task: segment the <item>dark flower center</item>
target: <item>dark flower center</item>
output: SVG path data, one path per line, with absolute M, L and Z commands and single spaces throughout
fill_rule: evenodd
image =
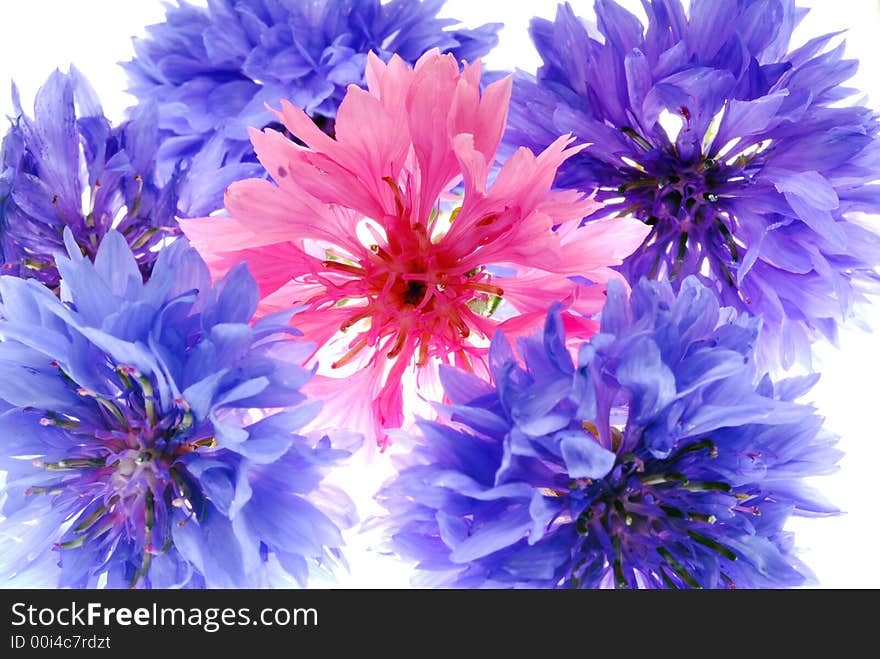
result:
M 427 288 L 424 282 L 414 281 L 409 281 L 406 285 L 405 289 L 402 295 L 402 303 L 405 305 L 416 306 L 420 304 L 426 294 Z
M 627 564 L 646 564 L 639 558 L 651 553 L 659 564 L 660 577 L 673 588 L 683 584 L 694 588 L 701 587 L 696 577 L 675 557 L 678 552 L 676 545 L 683 539 L 708 547 L 727 560 L 736 560 L 736 554 L 713 538 L 712 527 L 717 521 L 711 511 L 721 505 L 730 509 L 759 514 L 757 509 L 740 506 L 739 501 L 748 496 L 735 494 L 730 483 L 714 480 L 694 480 L 685 475 L 688 464 L 696 456 L 714 458 L 718 450 L 711 440 L 706 439 L 686 445 L 667 459 L 662 460 L 630 453 L 620 456 L 613 470 L 603 479 L 577 479 L 570 482 L 573 518 L 584 549 L 595 545 L 586 545 L 587 538 L 594 534 L 606 540 L 599 543 L 609 547 L 599 560 L 607 560 L 613 570 L 615 587 L 624 588 L 636 586 L 628 575 Z M 587 562 L 586 558 L 573 566 L 567 580 L 576 585 L 580 580 L 578 575 Z M 732 586 L 733 580 L 721 575 Z
M 620 130 L 639 147 L 640 153 L 624 158 L 619 171 L 624 180 L 616 189 L 606 190 L 599 196 L 608 199 L 616 195 L 624 198 L 618 205 L 622 214 L 630 214 L 654 228 L 645 243 L 656 255 L 650 270 L 643 273 L 652 279 L 664 275 L 674 280 L 679 276 L 686 257 L 693 252 L 696 265 L 707 259 L 729 285 L 735 285 L 734 271 L 739 263 L 743 246 L 736 238 L 736 219 L 724 199 L 748 184 L 750 174 L 746 171 L 762 145 L 758 145 L 752 153 L 727 160 L 700 153 L 689 161 L 680 157 L 673 143 L 657 148 L 631 128 L 625 127 Z M 698 264 L 689 270 L 700 270 Z
M 705 158 L 696 165 L 680 169 L 676 174 L 651 176 L 647 175 L 629 184 L 625 184 L 618 189 L 621 194 L 625 194 L 640 186 L 645 186 L 654 198 L 636 213 L 639 218 L 652 225 L 662 221 L 675 222 L 682 231 L 688 231 L 693 226 L 708 221 L 713 221 L 718 211 L 716 204 L 720 198 L 714 192 L 719 186 L 712 175 L 717 169 L 713 161 Z

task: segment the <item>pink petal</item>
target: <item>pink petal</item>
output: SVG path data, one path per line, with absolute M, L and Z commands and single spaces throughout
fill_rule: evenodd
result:
M 339 330 L 340 325 L 351 315 L 351 310 L 343 308 L 325 309 L 300 311 L 294 318 L 292 324 L 313 342 L 320 348 L 329 342 Z M 263 302 L 270 303 L 277 300 L 277 310 L 298 306 L 301 302 L 291 304 L 291 300 L 298 296 L 307 298 L 310 287 L 304 286 L 286 286 L 279 290 L 276 295 L 267 297 Z M 310 292 L 318 292 L 319 288 L 313 287 Z M 282 300 L 280 296 L 285 296 L 287 300 Z
M 630 217 L 591 221 L 580 227 L 573 223 L 565 229 L 566 233 L 562 237 L 564 250 L 562 255 L 564 262 L 560 267 L 561 271 L 590 276 L 586 273 L 609 266 L 618 265 L 641 245 L 650 232 L 650 227 L 638 220 Z
M 277 131 L 268 128 L 261 131 L 254 128 L 249 128 L 248 133 L 259 161 L 276 182 L 280 184 L 291 184 L 293 180 L 290 176 L 291 162 L 297 158 L 297 154 L 302 148 Z
M 258 246 L 297 239 L 310 238 L 321 240 L 343 247 L 353 255 L 364 248 L 356 238 L 355 233 L 360 216 L 343 207 L 326 205 L 299 188 L 279 187 L 265 180 L 252 179 L 235 183 L 227 190 L 225 198 L 226 210 L 236 218 L 248 218 L 240 223 L 250 227 L 259 227 L 258 231 L 251 230 L 252 237 L 245 243 L 238 243 L 236 247 Z M 212 244 L 211 249 L 223 249 Z
M 505 129 L 512 87 L 512 77 L 508 76 L 503 79 L 488 85 L 483 93 L 476 116 L 476 123 L 471 131 L 476 137 L 476 147 L 485 157 L 489 161 L 493 161 Z
M 383 105 L 391 116 L 405 116 L 405 100 L 415 72 L 398 55 L 393 55 L 387 65 L 372 52 L 368 56 L 368 62 L 366 72 L 367 85 L 371 94 L 382 101 Z
M 242 262 L 246 263 L 260 290 L 261 300 L 257 313 L 258 317 L 274 311 L 293 308 L 315 293 L 307 293 L 310 287 L 302 282 L 292 282 L 293 278 L 312 273 L 320 268 L 320 262 L 309 256 L 298 246 L 293 243 L 280 243 L 275 245 L 207 254 L 206 262 L 215 281 L 223 276 L 233 267 Z M 284 294 L 285 303 L 280 305 L 280 299 L 269 304 L 266 302 L 283 287 L 287 289 Z
M 568 345 L 573 348 L 577 347 L 582 341 L 588 339 L 599 331 L 599 321 L 565 312 L 561 315 L 566 332 Z M 547 313 L 546 309 L 514 317 L 500 324 L 499 327 L 509 339 L 521 336 L 527 336 L 535 332 L 536 328 L 540 328 L 546 319 Z
M 382 428 L 373 408 L 373 402 L 379 393 L 382 373 L 382 366 L 368 365 L 343 378 L 316 375 L 303 388 L 303 392 L 311 398 L 323 401 L 323 406 L 317 417 L 309 424 L 310 428 L 319 429 L 344 427 L 363 434 L 366 439 L 365 448 L 368 453 L 373 453 L 378 443 L 377 438 L 385 436 Z
M 450 111 L 460 78 L 459 65 L 453 56 L 425 56 L 418 61 L 406 101 L 409 131 L 417 160 L 421 184 L 419 210 L 420 215 L 425 215 L 433 205 L 439 195 L 459 173 L 450 135 L 449 122 Z
M 487 262 L 492 262 L 498 254 L 512 247 L 529 252 L 537 251 L 522 243 L 538 240 L 545 245 L 547 229 L 569 218 L 558 218 L 539 212 L 550 191 L 558 166 L 583 147 L 566 148 L 572 138 L 561 137 L 537 157 L 525 148 L 518 150 L 502 167 L 496 179 L 487 193 L 467 195 L 458 217 L 445 238 L 455 254 L 462 256 L 473 251 L 474 245 L 488 243 L 485 249 Z M 474 142 L 459 138 L 456 142 L 457 153 L 463 168 L 475 178 L 477 174 Z M 592 204 L 584 204 L 584 209 L 590 208 Z M 506 239 L 501 238 L 506 231 Z
M 382 101 L 356 86 L 351 86 L 338 110 L 336 126 L 336 138 L 340 147 L 344 149 L 345 158 L 336 158 L 337 162 L 355 174 L 376 199 L 382 201 L 385 212 L 394 212 L 394 200 L 384 179 L 389 178 L 396 181 L 403 166 L 410 145 L 405 119 L 402 114 L 390 114 Z
M 520 313 L 543 312 L 545 316 L 552 302 L 570 303 L 576 295 L 577 284 L 565 277 L 561 277 L 557 274 L 535 269 L 526 269 L 515 277 L 503 278 L 495 278 L 492 283 L 502 288 L 504 292 L 503 298 L 511 303 Z
M 318 128 L 310 117 L 302 110 L 285 99 L 281 101 L 281 112 L 268 108 L 285 126 L 291 134 L 295 135 L 309 147 L 317 151 L 331 153 L 336 150 L 335 141 Z

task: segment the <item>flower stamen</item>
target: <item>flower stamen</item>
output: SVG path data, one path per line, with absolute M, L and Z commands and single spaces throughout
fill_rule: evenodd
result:
M 366 336 L 362 336 L 361 338 L 357 339 L 345 355 L 331 364 L 331 368 L 336 369 L 346 365 L 352 361 L 368 344 L 368 340 Z

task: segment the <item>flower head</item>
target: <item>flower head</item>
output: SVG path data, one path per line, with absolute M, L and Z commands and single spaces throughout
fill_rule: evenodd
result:
M 113 228 L 119 231 L 131 248 L 141 271 L 147 277 L 155 260 L 157 244 L 177 232 L 175 215 L 179 204 L 189 213 L 206 209 L 196 204 L 182 205 L 184 187 L 177 172 L 165 185 L 155 177 L 154 161 L 158 142 L 158 127 L 154 109 L 143 105 L 131 119 L 116 128 L 105 118 L 93 90 L 79 72 L 72 68 L 68 75 L 56 70 L 37 93 L 33 119 L 23 113 L 16 91 L 12 94 L 17 115 L 4 139 L 0 156 L 0 261 L 3 273 L 35 278 L 54 289 L 60 281 L 54 258 L 57 253 L 64 253 L 63 228 L 68 227 L 81 251 L 93 259 L 104 235 Z
M 693 277 L 686 278 L 676 298 L 668 283 L 640 281 L 629 301 L 620 282 L 610 282 L 600 333 L 581 347 L 575 364 L 566 348 L 558 309 L 551 310 L 543 336 L 520 339 L 517 358 L 501 333 L 493 339 L 490 356 L 496 387 L 460 371 L 445 368 L 440 374 L 452 404 L 443 411 L 446 424 L 422 422 L 417 448 L 401 459 L 403 469 L 381 494 L 388 509 L 392 550 L 416 561 L 421 583 L 461 587 L 777 587 L 801 584 L 810 574 L 792 552 L 792 537 L 782 529 L 790 514 L 830 514 L 835 510 L 804 485 L 803 477 L 831 471 L 839 456 L 810 406 L 792 402 L 814 383 L 813 377 L 774 384 L 766 377 L 758 380 L 753 355 L 759 320 L 718 307 L 717 298 Z
M 275 181 L 251 180 L 232 184 L 226 195 L 227 217 L 182 220 L 183 229 L 217 274 L 243 259 L 250 264 L 262 291 L 262 311 L 295 304 L 307 307 L 297 318 L 298 327 L 323 350 L 317 355 L 335 374 L 348 373 L 345 392 L 335 392 L 336 404 L 360 428 L 384 429 L 398 427 L 404 418 L 402 378 L 415 366 L 421 390 L 431 385 L 438 362 L 452 363 L 483 374 L 486 343 L 500 320 L 496 311 L 502 300 L 518 314 L 504 322 L 510 332 L 524 332 L 543 320 L 549 300 L 566 300 L 564 316 L 574 336 L 589 336 L 595 325 L 588 317 L 601 309 L 605 281 L 616 275 L 609 269 L 643 239 L 644 229 L 639 222 L 597 223 L 577 230 L 578 221 L 595 208 L 595 202 L 576 191 L 550 191 L 558 165 L 583 147 L 568 147 L 572 139 L 561 137 L 538 156 L 522 148 L 501 168 L 490 188 L 486 182 L 504 126 L 510 87 L 510 78 L 490 84 L 480 95 L 480 64 L 460 66 L 455 57 L 434 52 L 425 55 L 413 69 L 395 56 L 388 65 L 371 55 L 367 73 L 369 92 L 352 86 L 338 112 L 335 140 L 322 133 L 303 111 L 284 101 L 279 117 L 290 132 L 306 144 L 302 147 L 273 130 L 251 132 L 258 156 Z M 464 195 L 445 223 L 443 212 L 451 189 L 464 178 Z M 338 376 L 322 382 L 338 390 Z
M 7 276 L 0 278 L 0 364 L 0 434 L 3 438 L 0 468 L 6 472 L 0 528 L 0 579 L 7 583 L 67 587 L 257 587 L 290 574 L 304 584 L 311 566 L 332 565 L 341 542 L 339 526 L 351 522 L 350 501 L 340 492 L 325 490 L 321 483 L 324 469 L 349 454 L 323 437 L 314 442 L 294 433 L 315 415 L 317 404 L 298 391 L 312 374 L 299 365 L 311 347 L 289 339 L 288 316 L 250 323 L 257 300 L 257 287 L 242 265 L 212 288 L 208 271 L 196 253 L 181 240 L 162 250 L 149 283 L 143 284 L 137 263 L 120 232 L 111 231 L 104 237 L 94 264 L 82 255 L 70 229 L 64 229 L 69 257 L 58 256 L 64 302 L 36 281 Z
M 825 35 L 791 51 L 791 33 L 804 13 L 790 0 L 740 0 L 736 2 L 695 2 L 687 15 L 679 0 L 644 2 L 647 26 L 611 0 L 597 0 L 598 33 L 574 15 L 570 5 L 560 5 L 555 22 L 534 18 L 530 31 L 544 62 L 536 78 L 523 74 L 515 81 L 508 141 L 539 148 L 551 142 L 558 131 L 568 131 L 594 146 L 565 163 L 558 184 L 597 190 L 596 198 L 606 204 L 593 217 L 634 216 L 652 228 L 644 243 L 621 268 L 631 283 L 642 277 L 668 279 L 677 287 L 689 273 L 698 276 L 720 294 L 723 304 L 764 316 L 763 357 L 787 368 L 796 362 L 809 363 L 809 343 L 820 335 L 835 339 L 836 323 L 846 318 L 869 286 L 874 288 L 880 254 L 878 237 L 852 220 L 859 214 L 880 212 L 878 120 L 873 111 L 845 100 L 854 92 L 840 85 L 854 73 L 857 62 L 843 59 L 843 45 L 827 50 L 835 35 Z
M 496 43 L 500 24 L 487 24 L 475 29 L 454 28 L 455 20 L 436 18 L 443 0 L 317 0 L 219 0 L 205 8 L 189 6 L 185 1 L 168 7 L 165 22 L 147 28 L 148 38 L 135 40 L 136 58 L 124 65 L 130 75 L 130 91 L 141 100 L 157 102 L 164 139 L 159 154 L 168 167 L 199 152 L 213 137 L 226 162 L 254 161 L 247 128 L 272 126 L 275 118 L 265 109 L 285 99 L 302 108 L 332 136 L 338 107 L 349 84 L 363 85 L 367 52 L 376 52 L 386 62 L 394 52 L 411 63 L 432 47 L 472 61 L 488 52 Z

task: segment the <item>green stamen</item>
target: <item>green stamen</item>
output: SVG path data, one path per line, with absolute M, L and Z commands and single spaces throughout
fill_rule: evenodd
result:
M 737 555 L 733 551 L 714 540 L 708 537 L 693 531 L 689 530 L 688 535 L 696 542 L 717 552 L 729 560 L 733 561 L 737 559 Z
M 669 551 L 664 547 L 659 547 L 657 550 L 668 566 L 689 586 L 698 589 L 702 587 L 696 580 L 684 567 L 680 562 L 675 559 Z

